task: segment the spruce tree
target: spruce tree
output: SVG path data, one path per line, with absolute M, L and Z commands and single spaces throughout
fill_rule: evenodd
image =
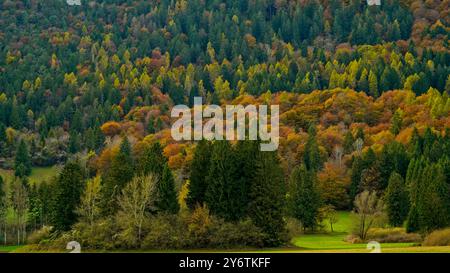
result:
M 353 161 L 351 170 L 351 174 L 350 181 L 351 179 L 350 185 L 349 194 L 351 202 L 353 205 L 353 201 L 359 192 L 361 179 L 361 175 L 364 169 L 364 163 L 361 157 L 357 156 L 355 157 L 354 157 L 352 161 Z
M 133 178 L 134 174 L 134 162 L 131 153 L 131 146 L 126 136 L 122 140 L 118 153 L 114 156 L 112 160 L 111 165 L 107 171 L 102 182 L 104 183 L 102 187 L 102 202 L 101 207 L 103 215 L 109 215 L 114 214 L 117 210 L 117 197 L 128 182 Z
M 316 129 L 314 125 L 309 126 L 308 134 L 309 134 L 307 142 L 305 146 L 305 149 L 303 158 L 306 168 L 309 170 L 316 172 L 322 168 L 322 162 L 321 158 L 318 144 L 316 138 Z
M 284 242 L 285 227 L 285 223 L 283 218 L 284 214 L 285 198 L 286 190 L 283 172 L 280 166 L 276 152 L 262 152 L 258 154 L 257 163 L 257 170 L 250 189 L 250 198 L 249 215 L 253 222 L 257 227 L 261 228 L 265 235 L 264 246 L 278 246 Z
M 175 183 L 172 172 L 166 163 L 164 167 L 163 172 L 161 178 L 157 182 L 157 200 L 155 204 L 159 212 L 166 212 L 172 214 L 176 214 L 179 210 L 179 206 L 177 197 L 177 193 L 175 187 Z
M 207 179 L 207 188 L 205 194 L 205 200 L 212 213 L 227 220 L 237 220 L 237 213 L 241 208 L 236 206 L 240 203 L 236 201 L 236 193 L 239 186 L 239 183 L 236 177 L 236 161 L 235 154 L 231 145 L 228 141 L 215 141 L 213 145 L 213 149 L 211 157 L 211 164 Z
M 387 211 L 389 222 L 392 226 L 402 226 L 408 214 L 409 210 L 409 199 L 408 194 L 405 187 L 405 184 L 401 176 L 397 173 L 393 172 L 389 180 L 389 183 L 386 191 L 385 202 L 387 207 Z
M 190 171 L 189 192 L 187 198 L 187 204 L 190 209 L 194 209 L 197 204 L 202 205 L 205 201 L 205 194 L 207 187 L 207 183 L 206 179 L 209 171 L 210 165 L 210 161 L 212 149 L 211 148 L 211 143 L 205 140 L 201 140 L 197 145 L 195 149 L 194 156 L 191 164 Z
M 157 188 L 156 195 L 159 197 L 155 204 L 157 211 L 171 213 L 173 214 L 178 212 L 179 208 L 176 189 L 175 188 L 175 181 L 172 172 L 169 167 L 167 159 L 164 155 L 162 146 L 159 142 L 155 142 L 145 149 L 145 150 L 139 161 L 139 170 L 142 175 L 154 174 L 157 179 L 156 184 Z
M 144 175 L 153 174 L 161 178 L 164 168 L 164 167 L 167 162 L 167 158 L 163 154 L 163 148 L 159 142 L 155 142 L 145 149 L 142 155 L 139 160 L 138 169 L 140 173 Z
M 428 232 L 448 226 L 449 221 L 449 186 L 446 182 L 445 176 L 441 164 L 429 164 L 424 170 L 421 176 L 418 189 L 418 194 L 416 203 L 421 231 Z
M 289 201 L 288 205 L 291 216 L 299 220 L 302 224 L 304 229 L 310 228 L 310 229 L 314 230 L 318 223 L 319 209 L 321 204 L 320 200 L 320 196 L 315 184 L 315 173 L 311 171 L 308 171 L 304 165 L 300 165 L 294 169 L 291 175 L 289 183 Z
M 15 170 L 15 176 L 22 178 L 30 175 L 31 173 L 32 167 L 31 160 L 29 156 L 29 153 L 28 148 L 23 138 L 20 142 L 16 152 L 14 168 Z
M 239 141 L 236 145 L 235 149 L 236 157 L 236 165 L 237 163 L 236 172 L 236 184 L 235 192 L 236 198 L 234 198 L 235 202 L 236 202 L 235 206 L 240 209 L 237 212 L 236 218 L 241 218 L 245 217 L 248 213 L 248 208 L 250 200 L 250 188 L 253 180 L 256 174 L 258 153 L 260 153 L 260 142 L 258 141 L 244 140 L 246 141 Z
M 82 192 L 84 188 L 83 171 L 78 162 L 71 161 L 66 164 L 63 169 L 57 180 L 57 183 L 55 187 L 55 195 L 53 212 L 54 214 L 52 222 L 56 230 L 61 231 L 69 230 L 73 224 L 77 221 L 76 209 L 79 205 Z
M 391 125 L 390 132 L 391 130 L 392 134 L 397 135 L 399 134 L 402 128 L 403 122 L 403 120 L 401 112 L 398 109 L 394 114 L 391 120 Z

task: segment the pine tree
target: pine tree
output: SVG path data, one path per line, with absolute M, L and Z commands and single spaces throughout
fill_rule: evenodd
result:
M 179 210 L 179 206 L 177 198 L 177 193 L 175 189 L 175 183 L 172 172 L 169 168 L 167 163 L 166 163 L 163 170 L 162 176 L 157 182 L 157 200 L 155 203 L 156 208 L 161 212 L 166 212 L 172 214 L 176 214 Z
M 306 168 L 309 170 L 316 172 L 322 168 L 322 160 L 320 154 L 319 147 L 317 143 L 316 136 L 316 130 L 314 125 L 309 126 L 308 134 L 309 134 L 307 142 L 305 146 L 305 149 L 303 158 Z
M 387 207 L 387 211 L 389 222 L 392 226 L 402 226 L 408 214 L 409 208 L 409 198 L 405 186 L 405 184 L 401 176 L 397 173 L 393 172 L 389 180 L 389 183 L 386 191 L 385 202 Z
M 53 223 L 56 230 L 63 231 L 69 230 L 73 224 L 77 221 L 76 209 L 79 205 L 82 192 L 84 188 L 83 171 L 78 162 L 69 162 L 64 167 L 57 180 L 55 191 L 55 198 L 53 212 L 54 212 Z
M 391 125 L 390 132 L 391 130 L 392 134 L 397 135 L 399 134 L 402 128 L 403 119 L 402 118 L 401 113 L 398 109 L 394 114 L 391 120 Z
M 205 200 L 205 194 L 207 187 L 207 183 L 206 178 L 209 171 L 210 165 L 210 161 L 212 149 L 211 148 L 211 143 L 205 140 L 201 140 L 197 145 L 195 149 L 194 155 L 191 166 L 190 171 L 189 191 L 187 199 L 187 204 L 190 209 L 194 209 L 197 205 L 197 204 L 202 205 Z
M 424 170 L 421 176 L 418 189 L 418 194 L 416 204 L 419 217 L 419 221 L 421 230 L 427 232 L 447 226 L 449 222 L 449 186 L 446 182 L 445 176 L 441 164 L 429 164 Z
M 310 229 L 314 230 L 318 223 L 319 209 L 321 204 L 320 201 L 320 196 L 315 185 L 315 173 L 307 170 L 305 166 L 301 164 L 301 166 L 296 167 L 291 175 L 289 183 L 289 203 L 288 203 L 290 214 L 301 222 L 304 229 L 310 228 Z
M 237 181 L 235 191 L 236 198 L 234 199 L 236 202 L 235 207 L 240 208 L 236 216 L 239 219 L 244 218 L 248 213 L 248 205 L 250 202 L 250 188 L 255 175 L 256 175 L 257 161 L 258 155 L 260 152 L 260 141 L 255 141 L 246 140 L 244 141 L 239 141 L 235 147 L 236 159 L 236 177 Z
M 23 138 L 20 142 L 16 152 L 15 163 L 14 167 L 15 171 L 15 176 L 22 178 L 30 175 L 31 173 L 32 166 L 31 165 L 31 160 L 29 156 L 29 153 L 28 148 Z
M 285 227 L 285 223 L 283 218 L 285 202 L 285 196 L 286 190 L 282 170 L 279 164 L 276 152 L 262 152 L 258 154 L 257 163 L 257 170 L 251 185 L 250 194 L 250 198 L 249 215 L 255 225 L 260 228 L 265 234 L 265 246 L 278 246 L 284 242 Z
M 175 181 L 172 172 L 169 167 L 167 159 L 164 155 L 162 146 L 159 142 L 155 142 L 147 148 L 145 150 L 139 161 L 139 170 L 142 176 L 151 174 L 155 176 L 156 180 L 156 194 L 159 198 L 155 204 L 157 210 L 161 212 L 165 212 L 174 214 L 178 212 L 179 208 L 175 186 Z
M 139 160 L 138 168 L 139 172 L 143 175 L 153 174 L 161 178 L 164 168 L 164 167 L 167 162 L 167 158 L 163 154 L 163 149 L 159 142 L 155 142 L 149 147 L 145 148 L 144 152 Z
M 352 161 L 353 161 L 351 171 L 351 180 L 349 192 L 350 200 L 351 198 L 352 203 L 357 194 L 359 193 L 361 178 L 362 171 L 364 170 L 364 162 L 361 157 L 357 156 L 355 157 L 354 157 Z
M 234 200 L 238 198 L 235 194 L 238 187 L 238 180 L 236 176 L 236 163 L 235 154 L 230 143 L 227 141 L 216 141 L 213 145 L 210 167 L 207 179 L 207 188 L 205 194 L 205 201 L 212 213 L 227 220 L 236 220 L 236 213 L 241 209 L 235 205 L 240 203 Z
M 117 210 L 117 197 L 128 182 L 133 178 L 134 174 L 134 162 L 131 153 L 131 146 L 127 138 L 128 137 L 124 137 L 121 142 L 119 150 L 112 160 L 111 165 L 107 171 L 103 180 L 102 191 L 102 202 L 101 207 L 103 215 L 109 215 L 114 214 Z

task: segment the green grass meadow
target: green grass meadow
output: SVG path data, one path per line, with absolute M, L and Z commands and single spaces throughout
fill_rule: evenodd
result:
M 32 169 L 32 173 L 29 177 L 29 182 L 32 184 L 50 180 L 53 177 L 59 173 L 60 167 L 58 166 L 54 166 L 50 167 L 36 167 Z M 14 177 L 14 171 L 12 170 L 8 170 L 0 169 L 0 175 L 3 179 L 7 181 L 11 181 Z

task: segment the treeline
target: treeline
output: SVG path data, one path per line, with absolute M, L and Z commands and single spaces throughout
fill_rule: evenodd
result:
M 276 152 L 261 152 L 258 141 L 241 141 L 234 144 L 227 141 L 200 141 L 196 146 L 190 166 L 187 182 L 179 181 L 170 169 L 160 143 L 154 142 L 141 151 L 133 149 L 127 138 L 123 139 L 108 162 L 100 165 L 81 161 L 69 161 L 59 175 L 51 181 L 34 184 L 27 183 L 27 177 L 17 178 L 0 192 L 3 236 L 23 243 L 30 232 L 29 242 L 42 244 L 44 248 L 61 247 L 71 238 L 90 248 L 142 248 L 149 249 L 258 246 L 277 246 L 287 243 L 289 236 L 287 222 L 293 221 L 306 232 L 321 229 L 325 220 L 332 216 L 336 207 L 319 185 L 318 175 L 325 166 L 319 150 L 315 126 L 310 126 L 308 139 L 298 165 L 293 168 L 291 173 L 286 173 Z M 428 129 L 421 136 L 415 128 L 408 146 L 394 141 L 385 145 L 379 154 L 369 147 L 364 152 L 361 145 L 365 137 L 361 130 L 354 135 L 348 133 L 345 151 L 354 155 L 347 164 L 351 164 L 351 183 L 344 194 L 350 196 L 347 206 L 352 207 L 360 215 L 371 217 L 376 213 L 386 214 L 389 227 L 406 227 L 408 232 L 428 233 L 450 225 L 450 202 L 449 159 L 450 145 L 449 130 L 441 134 Z M 370 225 L 364 222 L 360 237 L 364 240 Z M 365 206 L 373 206 L 373 211 L 363 211 Z M 18 159 L 18 170 L 23 166 Z
M 427 233 L 450 225 L 450 167 L 449 163 L 450 145 L 450 130 L 442 134 L 434 132 L 429 127 L 421 137 L 416 128 L 407 147 L 397 142 L 388 143 L 377 156 L 371 148 L 362 155 L 353 157 L 350 193 L 352 200 L 362 191 L 376 192 L 380 198 L 384 199 L 388 221 L 391 226 L 406 226 L 407 232 L 416 232 Z
M 384 1 L 382 7 L 368 7 L 364 1 L 351 1 L 347 4 L 335 0 L 326 2 L 321 1 L 228 1 L 194 1 L 188 5 L 186 1 L 103 1 L 71 7 L 62 1 L 50 1 L 44 5 L 33 1 L 2 1 L 1 21 L 3 25 L 0 50 L 0 148 L 1 166 L 12 169 L 12 159 L 20 138 L 26 138 L 30 149 L 33 165 L 46 166 L 65 162 L 70 155 L 82 151 L 101 151 L 104 139 L 99 127 L 107 121 L 120 121 L 141 108 L 154 113 L 139 117 L 144 133 L 154 133 L 168 126 L 168 110 L 173 103 L 192 104 L 193 96 L 201 96 L 211 104 L 234 98 L 243 93 L 258 95 L 268 92 L 286 91 L 300 93 L 339 87 L 363 91 L 376 98 L 387 90 L 406 89 L 421 95 L 432 87 L 442 92 L 450 90 L 448 52 L 418 48 L 409 38 L 411 30 L 412 18 L 411 12 L 396 1 Z M 445 34 L 445 26 L 427 30 Z M 348 41 L 350 45 L 336 45 Z

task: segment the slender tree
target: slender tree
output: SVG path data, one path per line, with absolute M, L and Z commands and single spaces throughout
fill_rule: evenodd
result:
M 308 171 L 304 165 L 300 165 L 294 169 L 289 182 L 289 210 L 292 216 L 300 221 L 304 229 L 310 228 L 310 229 L 314 230 L 318 223 L 319 209 L 321 205 L 320 196 L 315 184 L 315 173 L 311 171 Z
M 31 161 L 29 154 L 28 148 L 23 138 L 20 142 L 16 152 L 15 162 L 14 166 L 15 172 L 15 176 L 22 178 L 30 175 L 32 166 Z
M 197 204 L 203 204 L 205 201 L 205 194 L 207 187 L 207 182 L 206 178 L 209 171 L 210 165 L 210 161 L 212 149 L 211 148 L 211 143 L 205 140 L 201 140 L 197 145 L 195 149 L 194 155 L 191 166 L 190 171 L 189 191 L 187 199 L 187 204 L 190 209 L 194 209 Z
M 408 194 L 405 187 L 405 184 L 401 176 L 397 173 L 393 172 L 389 180 L 389 183 L 386 191 L 385 202 L 387 209 L 387 214 L 389 219 L 389 223 L 393 226 L 402 226 L 408 214 L 409 210 L 409 199 Z
M 56 230 L 62 231 L 69 230 L 73 224 L 77 221 L 76 209 L 80 204 L 81 195 L 84 188 L 83 171 L 79 163 L 74 161 L 71 161 L 66 164 L 58 178 L 56 188 L 55 188 L 54 214 L 53 223 Z
M 249 214 L 254 224 L 262 229 L 265 234 L 265 246 L 277 246 L 283 243 L 285 231 L 284 212 L 286 188 L 281 167 L 280 167 L 278 158 L 276 152 L 261 152 L 258 156 L 257 171 L 251 186 L 250 193 L 251 202 L 250 200 Z
M 127 137 L 124 137 L 121 143 L 120 148 L 118 152 L 113 158 L 110 166 L 104 176 L 102 188 L 102 198 L 101 207 L 103 215 L 109 215 L 114 214 L 117 210 L 117 196 L 128 182 L 133 178 L 134 174 L 134 162 L 131 153 L 131 147 Z

